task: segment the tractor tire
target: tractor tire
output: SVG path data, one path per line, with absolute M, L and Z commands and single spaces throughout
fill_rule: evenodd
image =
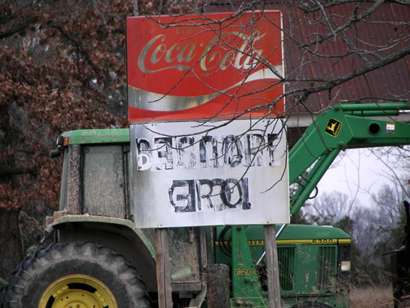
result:
M 140 308 L 151 307 L 145 289 L 134 268 L 128 264 L 124 258 L 111 250 L 92 243 L 71 242 L 73 243 L 63 243 L 51 244 L 36 251 L 33 255 L 28 257 L 21 263 L 8 288 L 4 308 L 42 308 L 65 307 L 83 308 L 87 307 L 106 308 Z

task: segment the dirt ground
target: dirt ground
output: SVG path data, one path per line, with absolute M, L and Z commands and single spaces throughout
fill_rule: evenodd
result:
M 351 308 L 364 308 L 368 307 L 375 308 L 388 308 L 393 307 L 393 302 L 392 289 L 388 287 L 368 287 L 370 288 L 356 289 L 351 289 L 350 296 Z

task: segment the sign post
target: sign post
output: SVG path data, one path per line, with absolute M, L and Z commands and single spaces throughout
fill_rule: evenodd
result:
M 281 308 L 280 284 L 279 281 L 279 271 L 278 260 L 276 239 L 275 232 L 275 227 L 272 225 L 267 225 L 264 227 L 265 235 L 265 240 L 266 262 L 267 273 L 268 287 L 268 300 L 269 308 Z
M 238 225 L 261 224 L 266 225 L 267 264 L 271 274 L 278 280 L 277 261 L 275 266 L 275 246 L 272 223 L 289 223 L 288 169 L 287 162 L 286 129 L 281 121 L 275 118 L 284 112 L 283 61 L 282 50 L 281 15 L 280 11 L 253 11 L 237 15 L 229 12 L 186 16 L 141 16 L 127 18 L 128 117 L 130 122 L 131 156 L 131 200 L 134 210 L 135 225 L 139 228 L 157 228 L 157 275 L 160 307 L 171 307 L 172 303 L 168 248 L 166 228 L 226 225 Z M 270 282 L 270 294 L 279 288 Z M 247 245 L 246 234 L 242 232 L 242 242 Z M 278 292 L 274 300 L 280 303 Z
M 173 307 L 172 298 L 171 272 L 170 265 L 169 252 L 167 230 L 168 229 L 156 229 L 156 245 L 155 243 L 156 251 L 156 273 L 158 292 L 158 304 L 159 308 L 166 308 Z

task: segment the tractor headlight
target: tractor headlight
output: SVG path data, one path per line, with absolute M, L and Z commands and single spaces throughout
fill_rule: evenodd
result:
M 351 269 L 351 262 L 349 261 L 341 261 L 341 271 L 350 271 Z

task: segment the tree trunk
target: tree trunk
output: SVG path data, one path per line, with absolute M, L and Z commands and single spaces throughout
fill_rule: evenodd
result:
M 0 208 L 0 277 L 7 280 L 9 279 L 10 275 L 16 267 L 19 261 L 21 261 L 23 254 L 20 235 L 19 224 L 19 215 L 20 209 L 12 209 Z

